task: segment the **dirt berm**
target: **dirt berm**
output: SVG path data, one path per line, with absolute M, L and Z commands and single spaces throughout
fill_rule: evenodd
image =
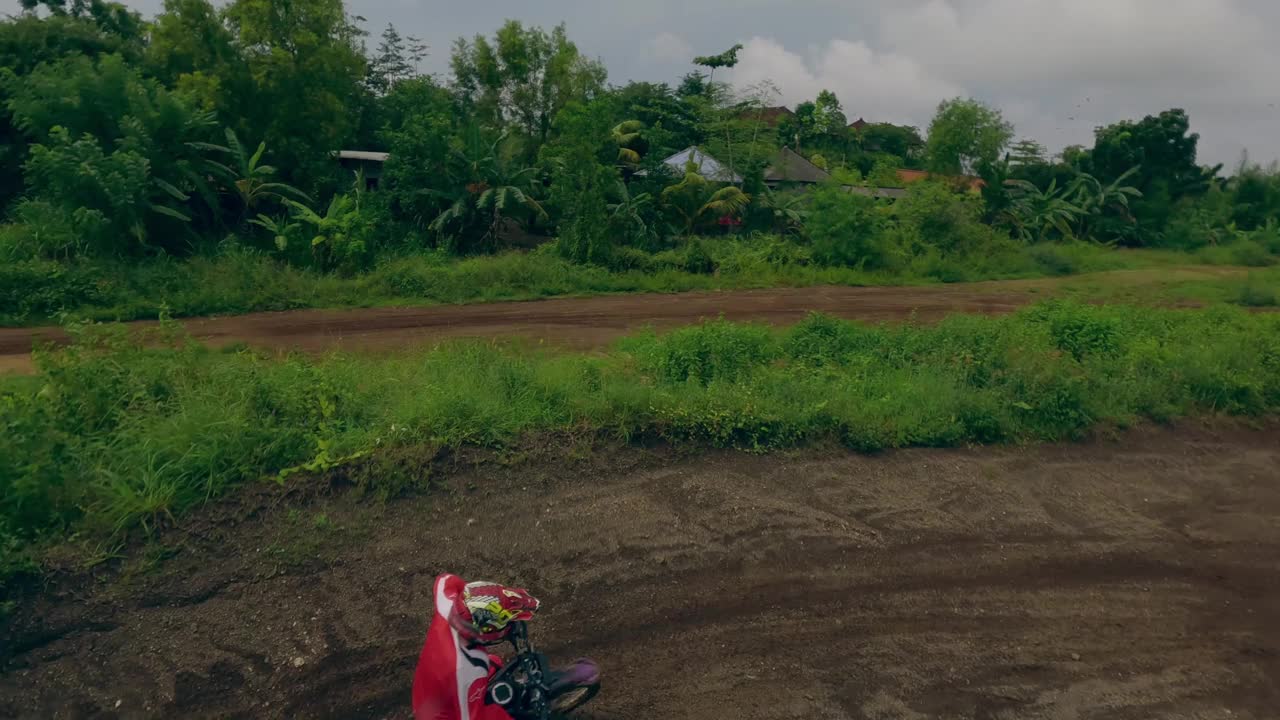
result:
M 46 596 L 13 635 L 0 682 L 0 717 L 158 717 L 406 718 L 410 678 L 430 610 L 431 580 L 441 570 L 526 585 L 545 601 L 534 635 L 553 657 L 591 656 L 605 668 L 605 689 L 583 718 L 967 718 L 1272 720 L 1280 715 L 1280 425 L 1251 429 L 1217 424 L 1141 431 L 1078 445 L 891 453 L 875 457 L 823 450 L 764 457 L 723 452 L 684 459 L 668 450 L 616 449 L 607 459 L 456 462 L 435 493 L 382 504 L 339 491 L 246 504 L 210 508 L 164 551 L 147 555 L 160 569 Z

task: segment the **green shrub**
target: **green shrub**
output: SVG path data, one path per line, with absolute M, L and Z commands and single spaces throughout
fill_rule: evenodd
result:
M 819 313 L 813 313 L 790 329 L 785 335 L 784 344 L 788 358 L 811 365 L 819 366 L 832 364 L 841 365 L 847 363 L 856 354 L 873 352 L 885 342 L 885 334 L 883 330 L 852 323 Z
M 674 331 L 660 340 L 651 335 L 622 346 L 635 353 L 646 370 L 670 382 L 684 382 L 690 380 L 706 385 L 715 380 L 734 380 L 740 378 L 751 369 L 773 358 L 777 354 L 774 338 L 768 329 L 762 326 L 733 324 L 722 319 Z
M 1263 276 L 1255 273 L 1250 273 L 1245 283 L 1241 285 L 1240 289 L 1236 298 L 1236 302 L 1247 307 L 1272 307 L 1280 305 L 1280 289 L 1277 289 L 1275 282 L 1266 280 Z
M 837 185 L 826 185 L 813 192 L 806 231 L 812 243 L 814 260 L 825 265 L 872 269 L 890 267 L 896 262 L 895 253 L 891 249 L 882 231 L 883 220 L 874 199 L 858 194 L 849 192 Z
M 395 358 L 265 359 L 247 352 L 211 352 L 185 341 L 166 324 L 149 341 L 110 327 L 77 329 L 75 345 L 38 356 L 40 376 L 0 378 L 0 549 L 20 565 L 27 542 L 67 530 L 102 537 L 174 522 L 182 512 L 249 480 L 331 468 L 388 448 L 412 445 L 502 444 L 528 431 L 569 430 L 758 450 L 833 440 L 861 449 L 1075 437 L 1100 423 L 1123 426 L 1145 417 L 1162 421 L 1192 413 L 1262 414 L 1280 412 L 1280 317 L 1229 308 L 1181 311 L 1054 303 L 1000 318 L 954 316 L 934 326 L 869 327 L 815 314 L 786 332 L 718 320 L 660 335 L 648 333 L 623 340 L 613 352 L 592 356 L 552 354 L 471 341 Z
M 1239 239 L 1227 245 L 1212 246 L 1203 248 L 1197 253 L 1197 257 L 1201 262 L 1214 265 L 1228 265 L 1252 267 L 1263 267 L 1275 264 L 1280 261 L 1267 245 L 1253 239 Z
M 694 238 L 688 244 L 685 250 L 682 269 L 693 274 L 713 274 L 716 269 L 716 264 L 702 239 Z

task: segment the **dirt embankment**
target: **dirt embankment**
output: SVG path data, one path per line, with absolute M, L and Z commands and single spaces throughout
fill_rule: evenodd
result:
M 161 567 L 128 590 L 85 588 L 42 609 L 45 635 L 27 633 L 0 676 L 0 717 L 229 717 L 404 718 L 412 669 L 430 611 L 432 577 L 443 570 L 527 585 L 545 601 L 535 634 L 553 657 L 592 656 L 606 669 L 605 689 L 584 718 L 1133 718 L 1274 719 L 1280 699 L 1280 425 L 1253 430 L 1218 425 L 1216 429 L 1142 430 L 1116 441 L 999 450 L 903 451 L 872 458 L 834 451 L 766 457 L 719 453 L 684 460 L 665 451 L 621 450 L 607 460 L 466 466 L 441 480 L 458 491 L 379 505 L 338 493 L 297 511 L 263 510 L 235 523 L 202 523 Z

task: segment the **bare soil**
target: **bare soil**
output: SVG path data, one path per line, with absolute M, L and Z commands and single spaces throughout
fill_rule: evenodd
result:
M 1216 423 L 1141 430 L 1081 444 L 999 449 L 901 451 L 872 458 L 829 449 L 769 457 L 720 452 L 685 458 L 668 449 L 615 448 L 609 453 L 533 450 L 529 458 L 459 458 L 431 463 L 437 491 L 387 503 L 360 500 L 335 477 L 218 505 L 107 580 L 56 586 L 17 614 L 0 655 L 0 717 L 192 717 L 405 718 L 412 670 L 430 612 L 432 578 L 441 571 L 526 585 L 545 601 L 534 635 L 553 657 L 591 656 L 605 668 L 605 688 L 583 718 L 1044 718 L 1178 718 L 1271 720 L 1280 708 L 1280 424 L 1251 428 Z
M 1210 266 L 1184 266 L 1169 268 L 1104 272 L 1070 277 L 925 286 L 865 287 L 829 286 L 667 294 L 630 294 L 461 305 L 269 312 L 185 320 L 182 324 L 193 337 L 215 347 L 243 344 L 270 351 L 323 353 L 329 351 L 396 352 L 458 338 L 516 339 L 580 350 L 600 349 L 621 336 L 646 327 L 665 330 L 717 317 L 782 325 L 796 323 L 812 311 L 867 322 L 936 321 L 952 313 L 1004 314 L 1057 292 L 1065 282 L 1097 283 L 1099 287 L 1128 288 L 1138 293 L 1163 283 L 1243 275 L 1242 269 Z M 58 327 L 0 328 L 0 373 L 33 373 L 32 347 L 68 342 L 68 335 Z M 153 322 L 130 323 L 140 329 L 155 326 Z
M 730 320 L 793 324 L 813 310 L 866 321 L 895 321 L 916 316 L 923 320 L 937 319 L 951 312 L 1009 313 L 1029 301 L 1032 295 L 984 285 L 971 286 L 907 287 L 826 287 L 670 294 L 637 294 L 464 305 L 336 310 L 302 310 L 186 320 L 183 324 L 194 337 L 216 347 L 240 343 L 273 351 L 397 351 L 456 338 L 515 338 L 552 343 L 574 349 L 590 349 L 604 346 L 620 336 L 647 326 L 664 329 L 722 316 Z M 36 328 L 0 328 L 0 371 L 29 371 L 32 345 L 67 342 L 67 334 L 57 327 Z M 142 329 L 155 323 L 132 323 Z

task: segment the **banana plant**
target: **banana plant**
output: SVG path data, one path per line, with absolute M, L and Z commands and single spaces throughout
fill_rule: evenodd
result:
M 651 247 L 657 244 L 659 236 L 658 228 L 645 219 L 645 211 L 654 206 L 654 199 L 648 192 L 632 195 L 629 188 L 625 182 L 618 180 L 616 187 L 617 202 L 607 204 L 609 229 L 615 234 L 626 239 L 629 245 Z
M 1078 188 L 1078 203 L 1083 213 L 1080 223 L 1079 235 L 1088 238 L 1091 221 L 1109 212 L 1117 212 L 1128 222 L 1134 222 L 1129 200 L 1143 197 L 1143 193 L 1134 187 L 1123 184 L 1140 171 L 1140 166 L 1135 166 L 1107 185 L 1088 173 L 1080 173 L 1077 178 Z
M 289 242 L 289 237 L 299 226 L 296 222 L 290 222 L 289 217 L 273 218 L 264 214 L 260 214 L 257 218 L 249 220 L 249 223 L 267 230 L 272 236 L 277 251 L 283 252 L 287 249 Z
M 809 213 L 804 208 L 805 198 L 797 194 L 783 194 L 766 187 L 757 199 L 761 207 L 768 213 L 771 218 L 774 231 L 780 234 L 799 234 L 803 229 Z
M 1086 214 L 1074 199 L 1079 195 L 1076 181 L 1066 187 L 1059 188 L 1056 179 L 1044 191 L 1026 180 L 1009 180 L 1005 182 L 1010 192 L 1011 203 L 1004 213 L 1004 220 L 1010 225 L 1017 236 L 1025 242 L 1043 241 L 1054 229 L 1064 237 L 1074 236 L 1073 226 Z
M 229 164 L 212 162 L 212 168 L 232 195 L 236 197 L 241 213 L 241 221 L 266 201 L 283 202 L 311 202 L 310 198 L 296 187 L 273 179 L 277 171 L 273 166 L 261 164 L 266 150 L 266 142 L 261 142 L 253 153 L 249 153 L 234 131 L 227 127 L 225 131 L 227 145 L 224 149 L 229 156 Z
M 359 215 L 359 203 L 356 197 L 340 194 L 333 197 L 323 216 L 319 214 L 305 204 L 292 200 L 285 199 L 293 211 L 293 218 L 311 227 L 314 233 L 310 243 L 313 256 L 319 266 L 326 269 L 349 263 L 365 253 L 366 245 L 355 231 Z

